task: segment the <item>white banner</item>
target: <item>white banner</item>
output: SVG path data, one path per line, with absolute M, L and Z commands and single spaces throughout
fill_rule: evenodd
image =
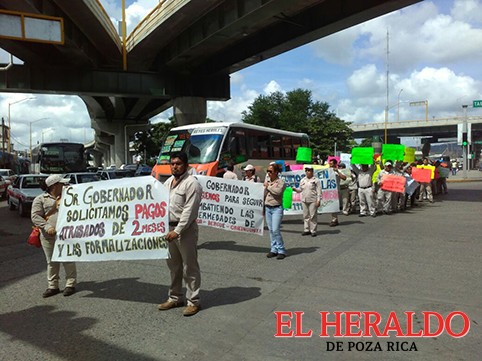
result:
M 215 177 L 196 176 L 203 189 L 202 201 L 199 210 L 197 222 L 200 225 L 231 231 L 263 235 L 264 224 L 263 207 L 264 188 L 263 184 L 237 180 L 232 180 Z
M 64 262 L 119 260 L 150 259 L 164 259 L 169 257 L 167 246 L 164 236 L 168 233 L 168 212 L 169 195 L 168 190 L 152 176 L 128 178 L 80 184 L 64 187 L 58 215 L 56 240 L 52 260 Z
M 325 168 L 323 169 L 315 169 L 314 176 L 320 180 L 322 188 L 322 200 L 319 208 L 318 209 L 318 213 L 332 213 L 339 212 L 339 199 L 337 182 L 335 172 L 330 168 Z M 293 171 L 291 172 L 285 172 L 281 174 L 281 178 L 285 181 L 287 187 L 294 187 L 299 188 L 300 180 L 305 177 L 305 171 Z M 292 208 L 284 210 L 284 214 L 287 215 L 303 214 L 301 200 L 301 193 L 293 192 Z

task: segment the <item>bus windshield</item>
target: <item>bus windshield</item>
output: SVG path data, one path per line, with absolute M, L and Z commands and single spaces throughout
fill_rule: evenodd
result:
M 56 173 L 77 172 L 85 170 L 84 152 L 84 148 L 82 144 L 70 143 L 66 143 L 62 144 L 41 144 L 39 158 L 38 162 L 40 163 L 40 173 Z
M 168 134 L 162 146 L 159 158 L 159 162 L 168 162 L 170 157 L 171 152 L 180 151 L 184 151 L 188 156 L 190 164 L 204 164 L 216 161 L 226 128 L 221 128 L 217 127 L 215 132 L 211 129 L 193 129 L 178 131 L 173 131 Z

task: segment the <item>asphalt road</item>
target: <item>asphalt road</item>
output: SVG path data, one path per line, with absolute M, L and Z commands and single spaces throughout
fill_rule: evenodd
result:
M 319 237 L 301 237 L 302 223 L 298 217 L 285 218 L 282 229 L 289 256 L 284 260 L 266 259 L 270 239 L 266 231 L 263 237 L 202 228 L 199 255 L 202 272 L 202 312 L 190 318 L 183 317 L 181 308 L 159 312 L 156 305 L 166 299 L 169 277 L 165 261 L 138 261 L 78 263 L 78 293 L 68 298 L 58 295 L 44 300 L 41 296 L 46 287 L 44 253 L 25 244 L 30 228 L 30 220 L 8 210 L 4 200 L 0 204 L 0 361 L 57 360 L 87 361 L 100 360 L 465 360 L 481 360 L 482 350 L 482 238 L 481 234 L 482 182 L 449 183 L 449 194 L 401 214 L 372 218 L 340 216 L 340 227 L 329 228 L 330 215 L 321 216 Z M 422 311 L 438 312 L 444 317 L 455 311 L 464 312 L 469 318 L 470 330 L 464 338 L 454 338 L 443 332 L 441 336 L 422 338 L 371 337 L 365 338 L 320 337 L 320 311 L 378 311 L 385 321 L 390 311 L 394 311 L 405 329 L 404 311 L 415 311 L 414 329 L 423 328 Z M 312 336 L 303 338 L 275 338 L 277 330 L 275 311 L 304 311 L 301 332 L 313 331 Z M 460 333 L 464 325 L 460 317 L 454 317 L 451 328 Z M 343 351 L 328 351 L 336 341 Z M 412 351 L 388 351 L 393 350 L 411 347 Z M 284 326 L 282 333 L 291 330 Z

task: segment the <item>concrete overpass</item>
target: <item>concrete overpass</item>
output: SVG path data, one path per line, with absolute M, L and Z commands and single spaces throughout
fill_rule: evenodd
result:
M 437 118 L 430 120 L 411 120 L 386 123 L 388 143 L 399 143 L 399 137 L 403 137 L 422 136 L 426 137 L 431 136 L 430 142 L 435 143 L 441 138 L 450 138 L 457 137 L 457 125 L 464 122 L 464 116 L 459 117 L 443 118 Z M 351 124 L 350 126 L 353 131 L 354 138 L 366 138 L 379 137 L 383 140 L 385 129 L 385 122 L 378 122 L 376 123 L 363 123 Z M 467 122 L 472 124 L 472 139 L 482 139 L 482 116 L 467 116 Z
M 184 124 L 203 121 L 206 115 L 206 100 L 226 100 L 230 98 L 229 74 L 315 40 L 417 2 L 421 0 L 366 0 L 362 1 L 342 0 L 210 0 L 196 1 L 180 0 L 162 1 L 127 38 L 125 58 L 120 39 L 108 16 L 98 2 L 93 0 L 0 0 L 0 10 L 61 17 L 64 22 L 64 44 L 36 43 L 0 38 L 0 47 L 25 62 L 22 66 L 14 65 L 0 74 L 0 90 L 6 92 L 50 93 L 79 95 L 85 102 L 95 130 L 98 147 L 104 152 L 106 163 L 125 163 L 127 139 L 141 126 L 146 125 L 151 117 L 173 105 L 177 123 Z

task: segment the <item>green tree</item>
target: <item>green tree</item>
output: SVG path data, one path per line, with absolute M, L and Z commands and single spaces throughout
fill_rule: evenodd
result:
M 296 89 L 286 93 L 278 92 L 271 93 L 270 95 L 261 95 L 256 98 L 253 103 L 249 106 L 247 111 L 243 111 L 242 118 L 243 122 L 279 129 L 306 133 L 310 136 L 311 146 L 315 155 L 319 155 L 325 158 L 334 153 L 335 143 L 337 151 L 346 151 L 350 149 L 353 144 L 352 131 L 348 123 L 337 117 L 329 108 L 329 104 L 325 102 L 313 101 L 311 90 Z
M 170 117 L 168 122 L 160 122 L 152 125 L 150 129 L 146 131 L 140 131 L 135 134 L 134 147 L 136 153 L 141 154 L 146 154 L 146 161 L 153 158 L 157 157 L 160 151 L 161 143 L 165 136 L 170 130 L 172 128 L 176 126 L 176 121 L 175 123 L 174 117 Z
M 366 138 L 365 137 L 362 141 L 358 146 L 361 147 L 372 147 L 373 139 L 370 137 Z

